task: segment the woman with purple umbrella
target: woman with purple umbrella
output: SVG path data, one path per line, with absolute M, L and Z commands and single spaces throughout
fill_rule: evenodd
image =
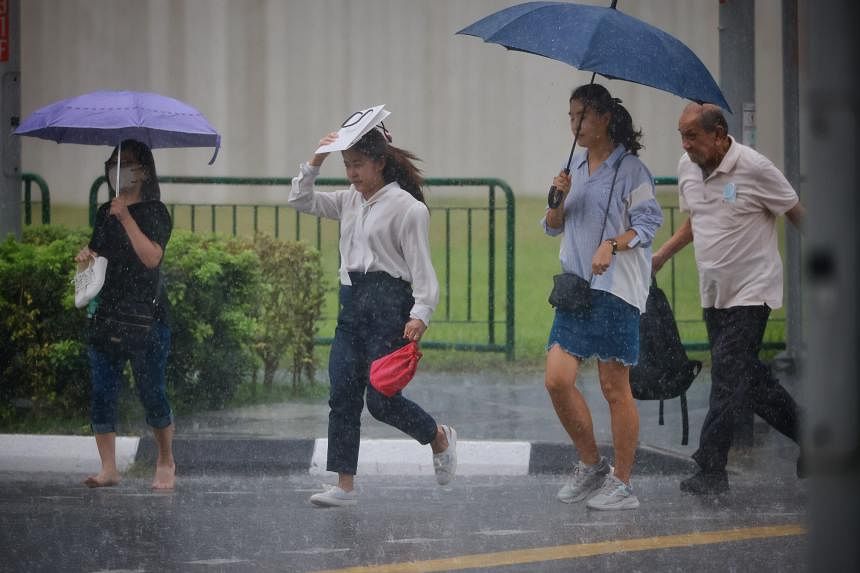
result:
M 576 309 L 558 303 L 547 346 L 545 384 L 557 414 L 581 458 L 557 496 L 561 502 L 572 503 L 588 499 L 587 507 L 604 510 L 637 508 L 640 503 L 629 484 L 638 440 L 638 414 L 629 383 L 629 368 L 637 362 L 639 350 L 639 317 L 644 311 L 650 283 L 651 243 L 662 221 L 661 209 L 655 200 L 653 178 L 638 156 L 641 132 L 634 129 L 629 112 L 600 84 L 588 84 L 575 89 L 569 100 L 570 125 L 581 147 L 552 183 L 562 194 L 558 205 L 550 206 L 542 223 L 548 236 L 561 236 L 560 260 L 563 272 L 580 278 L 588 303 Z M 610 409 L 615 461 L 614 470 L 598 452 L 589 407 L 575 383 L 582 360 L 596 356 L 601 389 Z
M 161 266 L 166 246 L 172 231 L 172 219 L 162 200 L 152 152 L 147 145 L 135 140 L 124 140 L 105 163 L 105 172 L 109 185 L 118 192 L 117 197 L 99 207 L 90 243 L 75 256 L 79 264 L 97 256 L 105 257 L 108 261 L 103 288 L 87 309 L 91 318 L 88 353 L 92 379 L 91 422 L 101 462 L 100 473 L 87 477 L 84 483 L 92 488 L 118 485 L 121 477 L 116 465 L 115 453 L 118 393 L 122 385 L 125 363 L 130 363 L 139 397 L 145 410 L 147 424 L 152 427 L 158 451 L 155 476 L 151 487 L 156 490 L 173 490 L 175 483 L 175 467 L 172 449 L 174 429 L 172 411 L 166 395 L 165 373 L 171 337 L 168 321 L 167 298 L 161 278 Z M 109 346 L 96 333 L 95 325 L 130 304 L 145 305 L 153 320 L 151 327 L 138 346 L 117 348 Z

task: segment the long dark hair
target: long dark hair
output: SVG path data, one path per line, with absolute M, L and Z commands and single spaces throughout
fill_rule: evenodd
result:
M 423 191 L 424 178 L 421 171 L 414 163 L 421 160 L 411 152 L 391 145 L 388 140 L 388 132 L 382 128 L 373 128 L 350 148 L 374 160 L 384 160 L 385 164 L 382 175 L 386 184 L 397 181 L 398 185 L 419 201 L 425 203 Z
M 109 168 L 108 164 L 117 160 L 117 156 L 120 146 L 123 151 L 131 153 L 135 161 L 143 167 L 146 178 L 143 183 L 141 189 L 141 201 L 160 201 L 160 188 L 153 155 L 151 149 L 146 144 L 136 140 L 128 139 L 121 142 L 121 145 L 113 149 L 113 151 L 105 165 L 105 176 L 111 189 L 115 191 L 113 188 L 114 183 L 108 175 Z
M 608 134 L 614 144 L 622 144 L 632 155 L 638 155 L 638 150 L 645 148 L 640 141 L 643 131 L 634 129 L 631 115 L 621 103 L 621 99 L 613 98 L 605 87 L 599 84 L 590 83 L 579 87 L 574 90 L 570 98 L 571 102 L 575 100 L 582 102 L 584 106 L 594 109 L 598 114 L 610 113 L 610 118 L 608 129 Z

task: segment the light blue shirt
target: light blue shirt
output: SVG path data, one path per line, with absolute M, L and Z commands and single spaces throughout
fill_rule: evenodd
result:
M 576 152 L 571 162 L 572 185 L 564 203 L 564 226 L 556 230 L 547 226 L 546 215 L 541 222 L 546 234 L 552 236 L 562 235 L 560 258 L 562 270 L 590 280 L 592 288 L 612 293 L 644 312 L 650 284 L 651 264 L 651 244 L 662 222 L 662 212 L 655 198 L 653 178 L 650 172 L 638 157 L 631 154 L 625 155 L 625 149 L 619 145 L 593 174 L 588 173 L 587 151 Z M 591 261 L 601 241 L 618 236 L 631 229 L 637 234 L 629 245 L 632 249 L 618 252 L 606 272 L 592 278 Z M 616 165 L 618 170 L 604 232 L 600 235 Z

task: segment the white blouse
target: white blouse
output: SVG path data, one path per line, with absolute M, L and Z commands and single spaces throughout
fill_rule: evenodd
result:
M 341 221 L 339 248 L 341 257 L 340 282 L 344 285 L 352 285 L 348 273 L 381 271 L 411 283 L 415 303 L 410 312 L 410 317 L 421 319 L 427 326 L 439 300 L 439 286 L 430 256 L 429 239 L 429 212 L 427 207 L 394 182 L 383 187 L 367 200 L 351 185 L 349 189 L 320 193 L 315 191 L 314 183 L 320 169 L 303 162 L 298 176 L 293 178 L 288 204 L 299 211 Z

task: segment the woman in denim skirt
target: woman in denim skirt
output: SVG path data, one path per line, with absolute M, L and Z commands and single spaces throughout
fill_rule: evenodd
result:
M 299 175 L 293 179 L 288 203 L 299 211 L 340 221 L 340 310 L 329 362 L 330 385 L 327 470 L 338 474 L 338 485 L 310 497 L 311 504 L 327 507 L 355 505 L 354 477 L 357 470 L 360 439 L 360 419 L 366 397 L 369 412 L 377 419 L 399 429 L 420 443 L 431 446 L 437 482 L 443 486 L 450 481 L 456 470 L 456 432 L 451 426 L 437 424 L 434 418 L 399 392 L 388 398 L 369 384 L 369 370 L 372 361 L 422 337 L 438 301 L 438 282 L 430 259 L 429 236 L 429 215 L 421 188 L 424 181 L 414 163 L 415 155 L 391 145 L 390 133 L 380 123 L 342 153 L 347 176 L 351 184 L 349 189 L 322 193 L 314 191 L 314 182 L 327 153 L 315 153 L 310 161 L 301 165 Z M 319 142 L 326 145 L 336 141 L 337 133 L 330 133 Z
M 580 459 L 567 482 L 558 493 L 558 498 L 567 504 L 587 500 L 587 506 L 594 509 L 633 509 L 640 505 L 629 482 L 638 440 L 638 413 L 629 384 L 629 370 L 637 361 L 639 349 L 639 315 L 644 312 L 650 281 L 651 243 L 662 221 L 661 209 L 655 200 L 653 178 L 639 158 L 641 131 L 635 131 L 628 111 L 599 84 L 587 84 L 574 90 L 569 101 L 570 125 L 584 151 L 577 152 L 552 183 L 564 196 L 556 207 L 549 206 L 542 223 L 548 236 L 561 236 L 560 260 L 563 272 L 574 274 L 590 282 L 590 306 L 572 311 L 557 308 L 548 341 L 545 383 L 556 413 L 575 446 Z M 599 455 L 588 405 L 575 383 L 582 360 L 596 356 L 601 389 L 609 406 L 615 458 L 615 468 Z

